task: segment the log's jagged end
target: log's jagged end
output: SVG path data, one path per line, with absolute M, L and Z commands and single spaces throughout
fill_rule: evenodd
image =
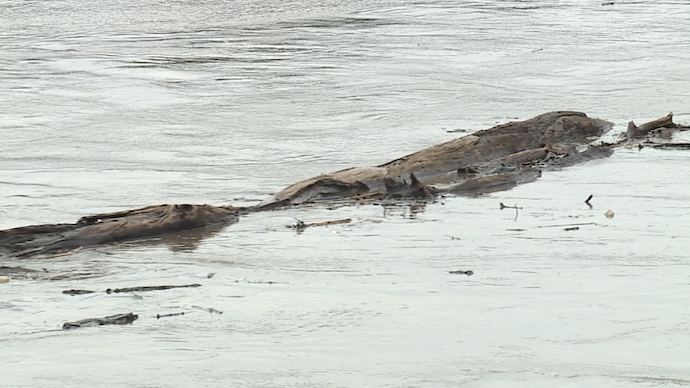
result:
M 679 127 L 673 122 L 673 113 L 669 112 L 667 115 L 659 119 L 643 124 L 639 127 L 635 125 L 634 121 L 629 121 L 626 136 L 628 141 L 636 140 L 641 139 L 646 136 L 652 131 L 656 129 L 665 128 L 675 128 Z

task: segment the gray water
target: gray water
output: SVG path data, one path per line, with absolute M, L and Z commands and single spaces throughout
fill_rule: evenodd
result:
M 537 182 L 480 198 L 449 197 L 428 205 L 315 207 L 251 215 L 228 228 L 172 238 L 99 248 L 50 259 L 6 259 L 0 264 L 47 270 L 47 274 L 0 283 L 0 387 L 579 387 L 690 386 L 689 154 L 682 151 L 621 149 L 607 160 L 546 174 Z M 615 122 L 618 133 L 633 119 L 637 124 L 674 112 L 676 122 L 690 124 L 690 4 L 683 1 L 527 1 L 402 1 L 335 2 L 299 1 L 58 1 L 0 0 L 0 228 L 73 221 L 84 215 L 166 203 L 251 204 L 297 180 L 355 165 L 375 165 L 460 135 L 447 130 L 475 130 L 553 110 L 576 110 Z M 63 322 L 129 312 L 141 316 L 133 325 L 60 331 Z M 63 295 L 62 290 L 199 283 L 200 288 L 121 294 Z M 299 235 L 287 227 L 298 219 L 308 222 L 353 218 L 350 224 L 312 228 Z M 521 206 L 516 220 L 513 209 L 499 210 L 499 203 Z M 474 276 L 448 274 L 452 270 L 473 270 Z M 157 314 L 181 313 L 185 315 L 156 319 Z M 592 210 L 582 202 L 593 193 Z M 206 312 L 194 306 L 217 309 L 221 314 Z

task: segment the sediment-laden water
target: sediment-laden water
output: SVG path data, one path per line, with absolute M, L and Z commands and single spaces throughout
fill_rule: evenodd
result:
M 477 198 L 448 197 L 434 203 L 393 206 L 311 207 L 250 215 L 226 228 L 172 238 L 93 249 L 50 259 L 1 259 L 0 266 L 20 266 L 38 271 L 0 283 L 0 386 L 7 387 L 245 387 L 477 387 L 600 386 L 613 387 L 690 385 L 690 296 L 690 183 L 690 154 L 686 151 L 620 149 L 609 159 L 546 174 L 538 181 L 510 191 Z M 449 130 L 475 130 L 553 110 L 578 110 L 616 123 L 614 131 L 674 112 L 676 122 L 690 124 L 690 5 L 680 1 L 633 2 L 571 1 L 414 1 L 326 2 L 304 1 L 0 1 L 0 229 L 40 223 L 72 222 L 84 215 L 166 203 L 251 204 L 300 179 L 354 165 L 374 165 L 462 135 Z M 108 326 L 61 331 L 62 323 L 129 312 L 140 315 L 131 326 Z M 63 290 L 199 283 L 201 287 L 135 293 L 64 295 Z M 353 218 L 349 224 L 310 228 L 297 235 L 287 224 Z M 513 209 L 499 210 L 499 203 L 520 206 L 517 217 Z M 454 270 L 473 270 L 472 276 L 447 273 Z M 593 209 L 582 203 L 591 193 Z

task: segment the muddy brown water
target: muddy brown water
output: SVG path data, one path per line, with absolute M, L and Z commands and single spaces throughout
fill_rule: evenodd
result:
M 0 284 L 0 387 L 223 387 L 228 386 L 393 387 L 690 386 L 689 288 L 690 154 L 683 150 L 620 149 L 609 159 L 546 174 L 535 183 L 479 198 L 446 197 L 435 203 L 391 206 L 311 207 L 250 215 L 224 229 L 88 250 L 55 259 L 2 259 L 1 265 L 39 270 Z M 518 1 L 427 2 L 397 0 L 365 2 L 259 1 L 0 1 L 0 229 L 39 223 L 72 222 L 84 215 L 163 203 L 253 204 L 295 181 L 348 166 L 378 164 L 457 136 L 456 129 L 476 130 L 558 109 L 571 109 L 614 121 L 619 133 L 632 118 L 638 123 L 674 112 L 677 122 L 690 123 L 690 6 L 684 2 Z M 140 314 L 132 325 L 60 331 L 64 322 L 129 312 Z M 62 291 L 198 283 L 201 287 L 123 294 L 63 295 Z M 298 219 L 308 222 L 353 218 L 353 223 L 309 228 L 299 235 L 287 227 Z M 500 203 L 521 206 L 516 221 L 514 209 L 498 209 Z M 447 273 L 472 269 L 472 276 Z M 593 209 L 582 203 L 592 193 Z M 157 319 L 158 314 L 186 313 Z

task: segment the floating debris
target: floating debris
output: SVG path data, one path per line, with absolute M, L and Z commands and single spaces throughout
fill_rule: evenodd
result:
M 181 312 L 179 313 L 160 314 L 157 314 L 156 317 L 158 319 L 166 317 L 180 316 L 185 314 L 185 312 Z
M 511 206 L 505 205 L 502 203 L 500 203 L 500 210 L 502 210 L 506 208 L 511 208 L 515 209 L 516 214 L 515 215 L 515 219 L 513 220 L 517 221 L 518 217 L 518 209 L 522 209 L 522 207 L 519 207 L 516 205 Z
M 593 197 L 593 195 L 589 195 L 589 197 L 587 198 L 585 202 L 590 208 L 590 209 L 593 208 L 593 207 L 590 202 Z
M 296 224 L 286 226 L 289 228 L 294 229 L 298 232 L 302 232 L 304 230 L 309 227 L 316 226 L 326 226 L 328 225 L 350 223 L 353 220 L 349 219 L 344 219 L 338 220 L 328 221 L 309 223 L 304 223 L 303 221 L 296 219 Z
M 144 286 L 124 288 L 113 289 L 109 288 L 104 291 L 108 294 L 117 293 L 140 292 L 150 291 L 165 290 L 176 288 L 181 288 L 200 287 L 202 284 L 189 284 L 187 285 L 174 285 L 152 286 Z M 94 293 L 99 291 L 85 290 L 73 289 L 63 291 L 63 294 L 74 295 L 78 295 Z
M 152 286 L 146 286 L 125 288 L 115 289 L 107 289 L 105 292 L 109 294 L 114 293 L 137 292 L 165 290 L 176 288 L 181 288 L 200 287 L 202 284 L 191 284 L 187 285 L 174 285 Z
M 67 290 L 63 291 L 63 294 L 72 295 L 79 295 L 95 293 L 97 291 L 86 290 L 74 289 L 70 289 L 72 290 Z
M 604 214 L 606 217 L 610 219 L 614 217 L 615 215 L 615 213 L 611 210 L 609 210 L 604 213 Z
M 251 281 L 244 279 L 233 280 L 234 283 L 239 283 L 241 282 L 251 284 L 277 284 L 282 283 L 284 282 L 270 281 Z
M 563 230 L 567 231 L 575 231 L 579 230 L 579 227 L 568 227 Z
M 471 276 L 475 273 L 471 270 L 458 270 L 454 271 L 449 271 L 449 274 L 460 274 L 470 276 Z
M 223 312 L 219 310 L 212 308 L 210 308 L 194 305 L 191 307 L 199 310 L 206 311 L 210 313 L 223 314 Z
M 586 223 L 580 223 L 566 224 L 550 225 L 546 225 L 536 226 L 536 228 L 542 228 L 561 227 L 573 227 L 577 226 L 594 225 L 598 225 L 597 223 L 593 222 L 588 222 Z
M 93 318 L 72 322 L 67 322 L 63 324 L 63 330 L 69 330 L 79 328 L 90 327 L 94 327 L 106 325 L 121 325 L 130 324 L 138 319 L 138 315 L 131 313 L 125 314 L 120 314 L 109 316 L 102 318 Z

